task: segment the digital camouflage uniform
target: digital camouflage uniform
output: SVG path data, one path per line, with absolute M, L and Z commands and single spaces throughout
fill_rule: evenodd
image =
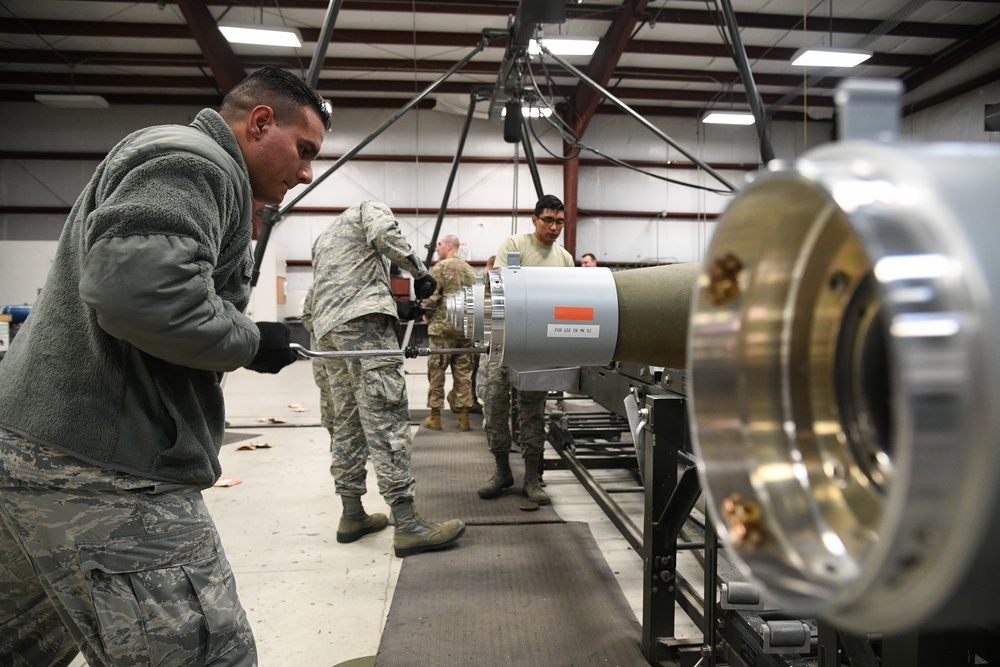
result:
M 457 255 L 437 262 L 429 271 L 438 283 L 437 292 L 423 301 L 422 306 L 432 313 L 428 328 L 430 348 L 472 348 L 473 340 L 462 336 L 462 332 L 451 325 L 448 321 L 445 307 L 448 297 L 475 282 L 475 270 Z M 453 408 L 469 408 L 473 405 L 472 380 L 474 361 L 472 354 L 453 355 L 428 355 L 428 376 L 429 382 L 428 407 L 441 409 L 444 404 L 446 373 L 450 364 L 453 378 Z
M 27 667 L 70 664 L 81 646 L 89 665 L 256 666 L 253 635 L 237 596 L 235 582 L 215 527 L 199 490 L 195 486 L 157 481 L 95 466 L 0 430 L 0 487 L 6 500 L 0 507 L 0 576 L 6 584 L 0 599 L 0 664 Z M 23 548 L 10 550 L 5 545 L 14 538 Z M 60 540 L 46 539 L 57 525 Z M 57 616 L 53 598 L 66 618 Z M 47 574 L 36 578 L 36 570 Z
M 320 425 L 327 429 L 332 439 L 333 431 L 333 406 L 322 358 L 315 358 L 311 360 L 314 381 L 320 392 Z M 311 346 L 314 350 L 319 344 L 313 334 L 312 311 L 313 289 L 311 285 L 303 304 L 302 325 L 311 336 Z
M 540 454 L 545 446 L 545 406 L 547 398 L 547 391 L 529 391 L 515 390 L 515 422 L 511 424 L 512 390 L 507 368 L 497 368 L 488 364 L 481 364 L 477 389 L 483 402 L 484 427 L 490 452 L 495 455 L 508 455 L 512 447 L 512 430 L 521 447 L 522 454 L 526 459 L 533 453 Z
M 119 142 L 102 161 L 68 216 L 45 286 L 0 367 L 0 665 L 67 665 L 78 645 L 91 667 L 110 665 L 257 665 L 253 636 L 235 591 L 232 573 L 201 495 L 222 473 L 218 458 L 225 426 L 221 375 L 251 363 L 259 344 L 259 327 L 242 314 L 250 294 L 252 211 L 251 185 L 237 139 L 219 113 L 205 108 L 189 126 L 162 126 L 142 129 Z
M 320 350 L 398 349 L 398 318 L 390 287 L 390 261 L 419 279 L 428 273 L 402 234 L 390 209 L 381 203 L 366 201 L 343 212 L 315 241 L 312 254 L 314 275 L 311 325 Z M 333 434 L 331 472 L 335 479 L 337 494 L 358 497 L 366 492 L 365 464 L 370 454 L 381 494 L 391 506 L 396 500 L 413 498 L 414 481 L 410 473 L 410 435 L 408 402 L 400 356 L 323 359 L 323 366 L 333 405 Z

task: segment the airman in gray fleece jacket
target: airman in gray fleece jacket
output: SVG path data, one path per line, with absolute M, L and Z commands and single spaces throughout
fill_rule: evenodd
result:
M 66 664 L 80 650 L 90 665 L 256 665 L 254 641 L 217 533 L 200 493 L 221 475 L 218 457 L 225 421 L 220 375 L 243 366 L 272 373 L 294 360 L 283 324 L 255 323 L 242 314 L 249 297 L 252 199 L 276 205 L 291 186 L 312 181 L 311 160 L 317 155 L 330 119 L 321 98 L 301 80 L 270 66 L 252 74 L 228 94 L 219 112 L 203 109 L 189 126 L 160 126 L 134 132 L 110 151 L 73 207 L 63 231 L 46 285 L 0 366 L 0 638 L 0 664 Z

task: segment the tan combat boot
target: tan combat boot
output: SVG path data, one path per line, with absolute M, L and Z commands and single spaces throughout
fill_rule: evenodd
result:
M 442 430 L 442 425 L 440 412 L 440 408 L 431 408 L 431 414 L 424 420 L 423 426 L 426 428 L 439 431 Z
M 461 408 L 460 410 L 458 422 L 458 430 L 465 432 L 471 431 L 469 420 L 469 408 Z
M 541 482 L 539 471 L 541 464 L 541 452 L 530 452 L 525 457 L 525 474 L 522 492 L 529 500 L 539 505 L 549 505 L 551 501 L 547 494 L 541 487 Z
M 394 552 L 397 557 L 402 558 L 430 550 L 442 548 L 457 541 L 465 532 L 465 523 L 460 520 L 452 520 L 439 523 L 432 523 L 424 520 L 416 513 L 412 500 L 398 500 L 391 506 L 395 527 L 395 533 L 393 539 Z
M 485 485 L 479 488 L 477 492 L 480 498 L 485 499 L 490 499 L 498 497 L 505 489 L 512 487 L 514 482 L 509 460 L 509 454 L 495 454 L 496 464 L 496 468 L 492 477 L 487 481 Z
M 344 508 L 344 512 L 340 520 L 336 536 L 338 543 L 348 543 L 356 541 L 365 535 L 383 530 L 388 524 L 388 519 L 384 514 L 378 513 L 369 516 L 363 508 L 361 498 L 352 496 L 341 496 Z

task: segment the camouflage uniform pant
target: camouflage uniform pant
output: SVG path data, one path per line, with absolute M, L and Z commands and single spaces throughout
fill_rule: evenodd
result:
M 477 388 L 483 401 L 484 419 L 484 426 L 490 451 L 495 455 L 509 454 L 512 445 L 511 426 L 511 386 L 506 369 L 493 367 L 485 363 L 481 368 L 480 382 Z M 541 454 L 544 447 L 545 436 L 544 423 L 547 391 L 522 391 L 515 391 L 517 404 L 518 436 L 522 451 L 522 456 L 526 457 L 533 453 Z
M 236 593 L 234 577 L 198 487 L 160 482 L 94 466 L 37 443 L 0 431 L 0 592 L 0 662 L 6 665 L 67 665 L 81 649 L 91 667 L 110 665 L 202 665 L 247 667 L 257 664 L 254 637 Z
M 427 360 L 429 385 L 428 398 L 428 408 L 443 408 L 445 395 L 444 388 L 448 367 L 451 366 L 454 388 L 453 399 L 455 408 L 470 408 L 473 404 L 472 378 L 474 363 L 473 354 L 466 354 L 444 355 L 429 355 Z M 473 343 L 472 339 L 448 336 L 433 336 L 429 337 L 430 348 L 471 348 Z
M 333 406 L 326 377 L 323 361 L 319 359 L 313 359 L 312 366 L 314 380 L 320 391 L 320 420 L 321 424 L 329 433 L 331 437 L 331 450 L 332 448 L 333 426 Z M 313 346 L 315 349 L 316 345 L 314 342 Z
M 370 454 L 381 494 L 389 505 L 400 499 L 413 499 L 414 481 L 410 473 L 410 441 L 409 411 L 401 357 L 328 358 L 323 361 L 334 410 L 331 473 L 334 477 L 337 494 L 361 497 L 366 491 L 366 463 Z M 396 320 L 385 315 L 366 315 L 349 321 L 319 339 L 319 348 L 325 351 L 399 348 Z

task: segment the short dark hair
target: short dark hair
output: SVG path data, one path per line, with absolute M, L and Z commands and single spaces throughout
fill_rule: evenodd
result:
M 220 108 L 220 115 L 249 114 L 257 105 L 264 104 L 274 109 L 276 119 L 295 117 L 301 108 L 307 106 L 315 110 L 328 130 L 331 126 L 331 116 L 326 103 L 317 91 L 300 78 L 276 66 L 269 65 L 254 71 L 233 88 L 225 97 Z
M 596 262 L 596 256 L 592 253 L 586 253 L 582 255 L 581 259 L 584 258 L 588 257 L 592 259 Z
M 544 195 L 537 201 L 533 215 L 538 216 L 545 210 L 564 211 L 565 209 L 563 202 L 557 197 L 553 195 Z

